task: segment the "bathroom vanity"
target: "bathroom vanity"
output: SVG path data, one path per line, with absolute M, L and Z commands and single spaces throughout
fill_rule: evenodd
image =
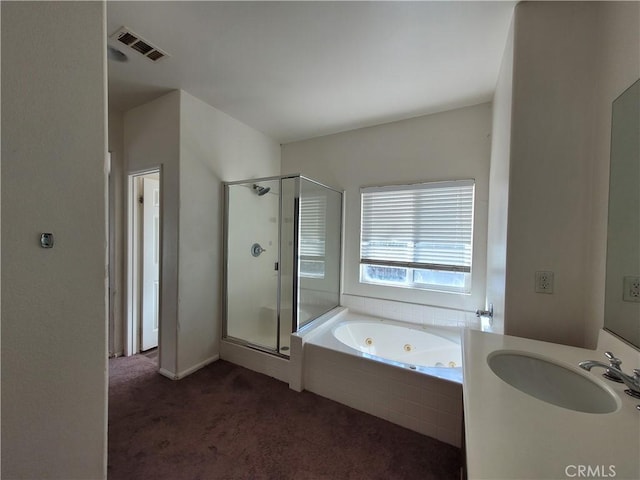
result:
M 466 330 L 463 340 L 465 442 L 466 448 L 466 470 L 468 479 L 528 479 L 599 478 L 640 479 L 640 411 L 636 407 L 640 400 L 624 393 L 625 385 L 607 380 L 602 375 L 603 369 L 595 368 L 588 372 L 578 367 L 578 363 L 585 360 L 596 360 L 608 363 L 603 352 L 610 350 L 623 360 L 622 370 L 628 373 L 640 366 L 640 353 L 603 330 L 600 335 L 599 348 L 595 351 L 516 337 Z M 585 407 L 577 398 L 575 408 L 586 410 L 602 410 L 608 413 L 589 413 L 574 410 L 571 398 L 567 406 L 559 406 L 522 391 L 498 376 L 490 366 L 491 359 L 496 357 L 496 353 L 523 354 L 549 362 L 566 371 L 570 380 L 574 374 L 579 381 L 586 380 L 607 395 L 613 403 Z M 544 381 L 531 387 L 534 392 L 544 388 Z

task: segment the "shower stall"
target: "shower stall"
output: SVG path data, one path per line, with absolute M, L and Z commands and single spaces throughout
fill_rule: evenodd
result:
M 290 334 L 297 331 L 316 318 L 339 305 L 342 198 L 341 192 L 300 175 L 281 176 L 225 183 L 225 234 L 223 339 L 283 357 L 289 357 Z

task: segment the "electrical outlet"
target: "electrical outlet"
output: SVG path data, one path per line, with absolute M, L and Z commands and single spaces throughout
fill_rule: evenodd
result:
M 623 279 L 623 301 L 632 302 L 640 302 L 640 277 L 636 276 L 624 276 Z
M 545 271 L 535 271 L 535 293 L 544 293 L 549 294 L 553 293 L 554 277 L 553 272 Z

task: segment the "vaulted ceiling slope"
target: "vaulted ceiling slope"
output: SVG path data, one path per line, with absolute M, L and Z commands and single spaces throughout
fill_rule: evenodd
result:
M 126 63 L 109 62 L 109 102 L 111 110 L 124 111 L 174 89 L 182 89 L 273 138 L 284 143 L 412 117 L 491 100 L 497 77 L 515 2 L 205 2 L 131 2 L 109 1 L 107 5 L 107 33 L 113 36 L 123 25 L 170 56 L 154 62 L 111 37 L 108 45 L 116 46 L 130 58 Z

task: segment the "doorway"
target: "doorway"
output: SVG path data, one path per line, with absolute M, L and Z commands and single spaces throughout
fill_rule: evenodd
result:
M 125 345 L 125 354 L 149 353 L 158 352 L 161 317 L 160 301 L 161 295 L 161 244 L 162 240 L 161 215 L 161 173 L 160 168 L 129 174 L 128 217 L 129 234 L 128 239 L 128 310 Z

